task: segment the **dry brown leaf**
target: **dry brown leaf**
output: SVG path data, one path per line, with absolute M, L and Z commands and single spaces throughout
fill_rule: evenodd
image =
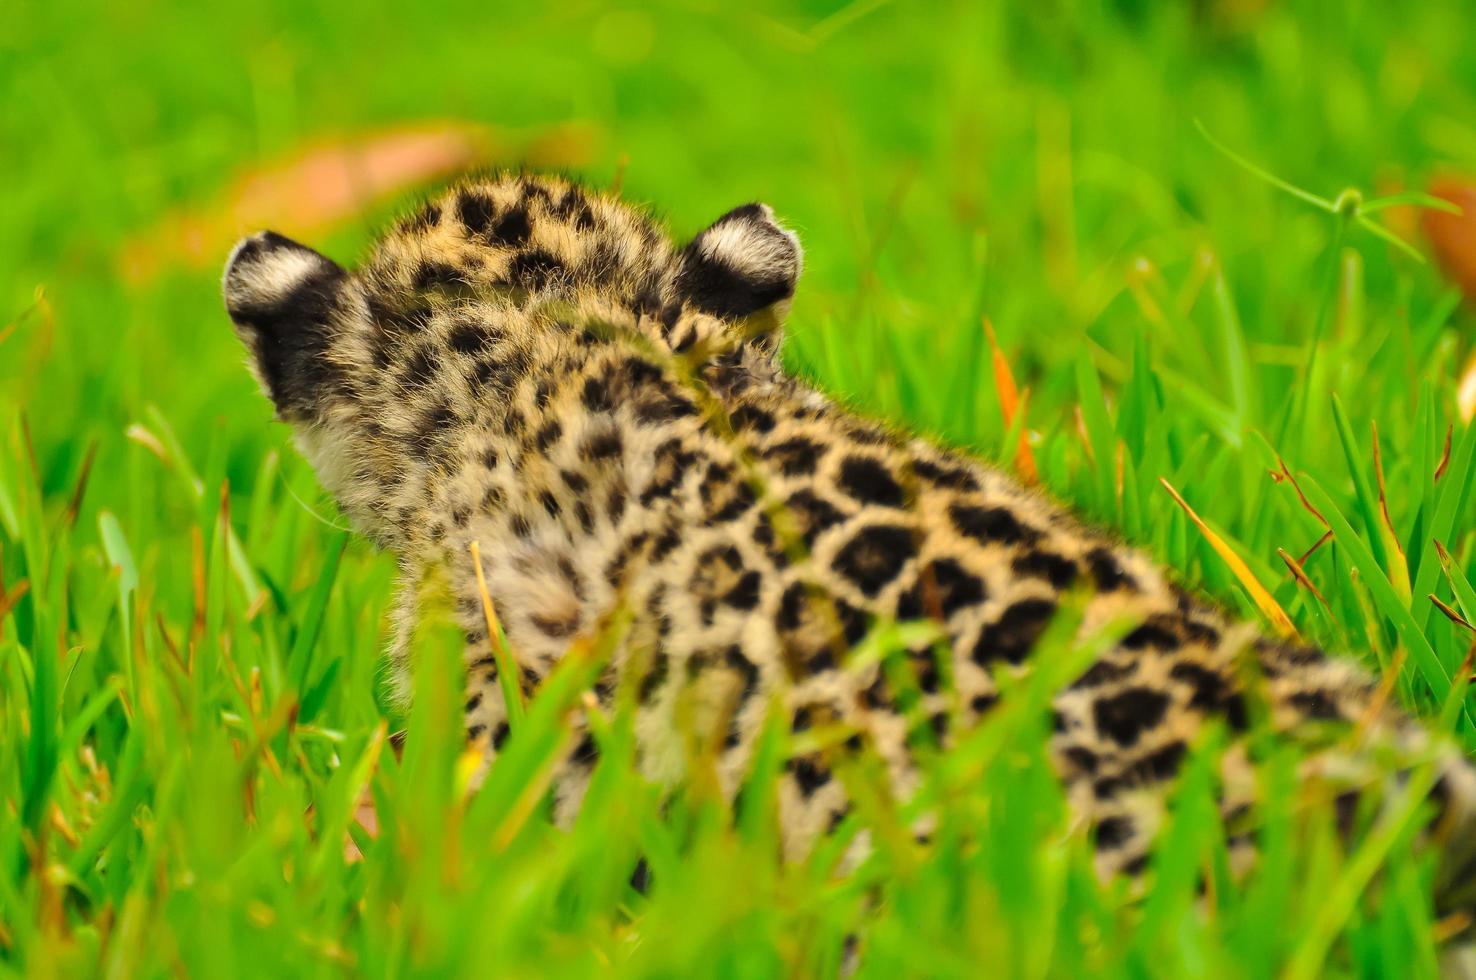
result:
M 1277 552 L 1293 576 L 1300 586 L 1306 589 L 1326 608 L 1331 612 L 1331 607 L 1321 592 L 1306 574 L 1301 564 L 1284 549 L 1278 547 Z
M 173 264 L 202 269 L 223 260 L 232 243 L 243 234 L 267 228 L 310 240 L 391 197 L 498 159 L 521 159 L 535 166 L 569 167 L 584 161 L 591 140 L 588 131 L 575 128 L 555 130 L 530 143 L 518 145 L 484 127 L 450 121 L 437 121 L 314 142 L 279 160 L 245 172 L 213 203 L 168 215 L 157 227 L 124 248 L 120 258 L 122 275 L 133 283 L 147 282 Z
M 1259 581 L 1243 559 L 1212 529 L 1205 523 L 1188 503 L 1166 479 L 1160 477 L 1160 483 L 1173 498 L 1215 551 L 1221 557 L 1261 611 L 1282 637 L 1298 639 L 1298 633 L 1290 618 L 1271 594 Z
M 1017 411 L 1024 412 L 1028 401 L 1028 391 L 1024 398 L 1019 393 L 1009 364 L 998 343 L 992 323 L 986 316 L 983 320 L 983 327 L 992 352 L 992 367 L 1005 428 L 1009 429 L 1013 424 Z M 1028 435 L 1022 424 L 1015 461 L 1015 467 L 1018 474 L 1026 483 L 1033 484 L 1039 482 L 1038 470 L 1028 442 Z
M 1432 180 L 1428 193 L 1457 205 L 1464 212 L 1459 215 L 1427 208 L 1421 212 L 1421 222 L 1438 264 L 1445 274 L 1461 288 L 1468 300 L 1476 302 L 1476 182 L 1470 178 L 1451 175 Z

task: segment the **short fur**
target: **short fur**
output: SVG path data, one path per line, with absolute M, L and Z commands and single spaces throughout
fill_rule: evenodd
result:
M 637 617 L 598 693 L 607 698 L 621 672 L 641 664 L 639 734 L 643 770 L 658 781 L 679 778 L 685 754 L 672 735 L 678 714 L 721 731 L 719 780 L 730 795 L 739 786 L 770 696 L 788 706 L 796 730 L 827 721 L 847 726 L 880 752 L 901 795 L 915 784 L 914 748 L 895 692 L 876 665 L 851 666 L 846 653 L 878 621 L 933 620 L 946 643 L 909 652 L 922 695 L 921 715 L 946 744 L 996 705 L 999 676 L 1029 670 L 1032 647 L 1069 593 L 1082 596 L 1085 633 L 1125 617 L 1132 629 L 1055 699 L 1051 752 L 1074 811 L 1092 826 L 1101 872 L 1142 869 L 1180 763 L 1207 719 L 1222 719 L 1236 740 L 1224 761 L 1223 811 L 1231 817 L 1253 802 L 1255 786 L 1242 736 L 1260 708 L 1282 732 L 1364 720 L 1366 740 L 1396 745 L 1411 758 L 1442 752 L 1439 832 L 1468 854 L 1476 783 L 1469 765 L 1396 710 L 1379 707 L 1368 677 L 1350 661 L 1265 636 L 1177 586 L 1151 561 L 984 463 L 857 415 L 783 372 L 776 360 L 781 324 L 802 265 L 798 242 L 762 204 L 736 208 L 681 249 L 646 215 L 611 196 L 556 178 L 510 174 L 456 185 L 393 229 L 355 273 L 270 232 L 243 242 L 225 273 L 226 302 L 261 380 L 328 488 L 363 532 L 399 556 L 404 601 L 394 659 L 403 680 L 418 585 L 433 569 L 448 573 L 465 642 L 467 734 L 494 755 L 509 731 L 469 548 L 478 541 L 487 583 L 529 688 L 622 600 Z M 848 810 L 829 755 L 791 758 L 780 792 L 787 850 L 798 855 Z M 1370 755 L 1351 738 L 1309 757 L 1308 766 L 1358 786 Z M 595 753 L 587 737 L 560 769 L 557 810 L 566 820 L 580 801 Z M 1254 697 L 1244 685 L 1247 661 L 1265 682 Z M 1236 855 L 1249 859 L 1254 841 L 1232 837 Z

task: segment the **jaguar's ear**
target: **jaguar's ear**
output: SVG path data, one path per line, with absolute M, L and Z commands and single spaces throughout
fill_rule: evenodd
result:
M 261 382 L 285 418 L 301 411 L 312 402 L 322 375 L 322 355 L 327 345 L 329 319 L 341 301 L 348 275 L 342 267 L 314 250 L 268 230 L 241 240 L 228 259 L 223 279 L 225 306 L 241 338 L 253 355 L 253 365 Z
M 684 299 L 695 308 L 730 322 L 742 323 L 745 334 L 776 348 L 802 266 L 802 253 L 797 236 L 777 223 L 769 206 L 754 202 L 729 211 L 693 239 L 681 253 L 678 286 Z

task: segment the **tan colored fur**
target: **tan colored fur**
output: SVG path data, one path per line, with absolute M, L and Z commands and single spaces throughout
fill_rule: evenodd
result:
M 633 663 L 647 664 L 638 724 L 644 770 L 655 780 L 679 779 L 684 756 L 672 734 L 684 723 L 720 731 L 720 780 L 730 794 L 741 780 L 769 697 L 782 697 L 798 729 L 828 721 L 849 727 L 885 758 L 898 793 L 915 783 L 913 738 L 878 665 L 851 666 L 846 653 L 876 622 L 932 619 L 945 639 L 943 671 L 926 643 L 907 654 L 923 688 L 920 716 L 946 743 L 994 707 L 999 674 L 1029 670 L 1031 647 L 1069 593 L 1085 604 L 1084 633 L 1127 619 L 1128 635 L 1054 700 L 1053 756 L 1075 812 L 1095 829 L 1102 871 L 1141 868 L 1183 756 L 1208 718 L 1224 719 L 1238 740 L 1261 705 L 1283 732 L 1363 718 L 1373 688 L 1353 662 L 1265 636 L 1179 588 L 1145 555 L 1074 519 L 1064 508 L 981 462 L 856 415 L 782 372 L 775 360 L 778 332 L 801 263 L 797 242 L 761 206 L 735 210 L 682 251 L 646 216 L 614 198 L 552 177 L 502 176 L 453 187 L 388 234 L 362 268 L 350 275 L 324 261 L 322 286 L 333 298 L 308 365 L 322 373 L 312 386 L 293 386 L 303 366 L 260 370 L 277 381 L 279 407 L 327 485 L 361 529 L 398 556 L 404 573 L 401 631 L 413 629 L 416 586 L 431 568 L 447 570 L 466 644 L 468 733 L 495 753 L 508 728 L 468 548 L 479 543 L 485 577 L 529 687 L 623 600 L 637 616 L 601 694 Z M 780 794 L 789 850 L 799 854 L 848 808 L 827 756 L 791 759 Z M 1470 768 L 1448 753 L 1443 766 L 1447 822 L 1468 826 L 1476 787 Z M 1376 711 L 1367 738 L 1397 744 L 1413 759 L 1428 751 L 1425 730 L 1393 710 Z M 1224 812 L 1231 816 L 1253 800 L 1255 785 L 1240 742 L 1225 762 Z M 559 814 L 573 813 L 593 762 L 588 741 L 562 767 Z M 1313 755 L 1308 766 L 1364 781 L 1363 752 L 1345 737 L 1340 748 Z M 269 316 L 232 297 L 228 270 L 227 303 L 254 352 Z M 235 276 L 244 291 L 272 278 L 267 250 Z M 1247 661 L 1264 680 L 1264 703 L 1242 683 Z M 303 257 L 286 246 L 285 269 L 300 270 Z M 401 677 L 407 642 L 394 650 Z

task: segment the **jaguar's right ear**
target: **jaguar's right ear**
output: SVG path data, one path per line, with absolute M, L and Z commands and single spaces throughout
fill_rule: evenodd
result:
M 769 206 L 756 202 L 730 210 L 692 240 L 681 253 L 677 284 L 685 301 L 701 311 L 741 325 L 745 336 L 775 350 L 802 267 L 802 252 L 796 235 L 778 224 Z

